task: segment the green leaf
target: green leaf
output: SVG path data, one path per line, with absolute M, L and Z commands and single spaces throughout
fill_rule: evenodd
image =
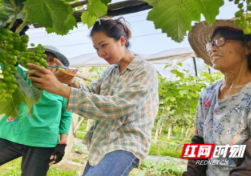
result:
M 149 5 L 154 6 L 157 4 L 157 0 L 143 0 L 149 4 Z
M 72 15 L 72 9 L 68 3 L 67 5 L 64 1 L 60 0 L 31 0 L 27 0 L 24 2 L 25 6 L 24 8 L 27 10 L 29 20 L 33 23 L 37 23 L 41 26 L 43 26 L 47 28 L 52 28 L 54 29 L 56 33 L 65 33 L 66 28 L 66 24 L 68 25 L 72 25 L 71 27 L 67 25 L 67 28 L 74 28 L 72 27 L 76 24 L 72 24 L 72 20 L 69 24 L 68 21 L 73 19 L 69 17 Z
M 175 112 L 175 110 L 173 110 L 168 113 L 171 115 L 173 115 Z
M 15 12 L 17 16 L 17 18 L 22 18 L 24 14 L 22 11 L 23 9 L 23 5 L 24 7 L 23 2 L 26 0 L 13 0 L 16 5 L 16 10 L 14 7 L 11 3 L 10 0 L 4 0 L 2 5 L 3 9 L 0 9 L 0 28 L 4 27 L 5 25 L 15 19 Z
M 18 71 L 17 71 L 15 75 L 17 82 L 19 86 L 12 95 L 13 96 L 12 98 L 7 100 L 7 102 L 3 103 L 1 103 L 0 110 L 0 114 L 6 114 L 6 116 L 10 117 L 10 116 L 15 118 L 16 117 L 20 117 L 20 112 L 19 114 L 20 109 L 20 105 L 23 103 L 27 105 L 27 112 L 30 112 L 33 105 L 38 103 L 42 95 L 42 91 L 31 87 L 28 84 L 22 77 Z
M 25 102 L 25 103 L 28 107 L 28 113 L 30 109 L 33 104 L 38 104 L 41 97 L 43 93 L 43 90 L 40 90 L 36 88 L 30 86 L 22 77 L 18 71 L 17 71 L 15 75 L 17 83 L 18 83 L 20 90 L 24 92 L 26 101 Z
M 0 11 L 0 29 L 5 26 L 5 25 L 8 21 L 9 19 L 9 15 L 6 13 L 2 11 L 1 13 Z
M 183 65 L 183 64 L 181 62 L 176 65 L 181 66 Z
M 13 0 L 13 1 L 17 7 L 17 14 L 21 12 L 24 6 L 24 4 L 23 3 L 27 0 Z M 5 10 L 15 11 L 14 10 L 14 8 L 10 0 L 4 0 L 4 2 L 3 6 Z
M 167 65 L 163 68 L 165 69 L 169 67 L 171 67 L 171 65 Z
M 23 93 L 18 87 L 13 94 L 13 98 L 9 99 L 8 100 L 7 102 L 3 103 L 1 103 L 0 110 L 0 114 L 6 114 L 7 117 L 14 117 L 12 118 L 18 117 L 20 116 L 19 112 L 20 110 L 20 106 L 24 100 L 23 99 Z
M 88 29 L 92 27 L 95 23 L 97 18 L 94 16 L 89 15 L 89 12 L 83 12 L 81 16 L 81 22 L 82 20 L 83 24 L 87 24 L 88 28 Z
M 196 8 L 201 10 L 201 12 L 205 18 L 205 20 L 209 23 L 207 24 L 211 25 L 215 22 L 216 18 L 216 17 L 219 13 L 219 8 L 224 5 L 224 0 L 196 0 L 197 4 L 195 4 L 199 6 Z
M 177 120 L 184 118 L 184 116 L 180 114 L 177 115 L 173 117 Z
M 87 5 L 87 11 L 88 11 L 90 15 L 95 16 L 98 18 L 101 17 L 107 13 L 107 9 L 108 9 L 107 5 L 104 4 L 100 1 L 102 0 L 91 0 Z
M 75 17 L 72 15 L 70 15 L 68 22 L 65 24 L 64 29 L 63 29 L 60 31 L 56 31 L 56 29 L 54 28 L 46 28 L 47 33 L 56 33 L 60 35 L 66 35 L 71 29 L 72 31 L 75 26 L 77 29 L 77 25 Z
M 179 93 L 183 96 L 187 94 L 189 92 L 186 90 L 180 90 Z
M 188 101 L 188 106 L 189 104 L 190 108 L 195 109 L 197 107 L 198 101 L 196 100 L 190 100 L 192 101 Z
M 112 0 L 101 0 L 102 3 L 106 5 L 110 3 L 111 3 Z
M 175 97 L 171 97 L 169 98 L 171 102 L 173 102 L 177 99 Z
M 166 97 L 173 97 L 174 96 L 171 92 L 167 92 L 169 93 L 166 93 Z
M 172 72 L 171 73 L 175 74 L 176 76 L 180 78 L 184 78 L 185 74 L 175 69 L 170 71 Z
M 205 72 L 204 72 L 200 75 L 208 79 L 212 78 L 211 77 L 211 75 L 209 73 Z
M 18 71 L 17 71 L 15 75 L 17 82 L 19 86 L 19 88 L 22 92 L 23 96 L 23 101 L 27 106 L 27 111 L 29 116 L 32 117 L 33 111 L 32 107 L 34 104 L 38 104 L 41 97 L 43 93 L 43 91 L 36 88 L 30 86 L 22 77 Z
M 83 6 L 77 6 L 76 8 L 79 10 L 83 8 Z
M 78 2 L 78 0 L 64 0 L 64 2 L 69 3 L 74 2 Z
M 154 5 L 153 9 L 149 12 L 147 19 L 154 22 L 156 29 L 162 29 L 162 33 L 167 33 L 167 36 L 171 37 L 174 41 L 179 42 L 183 41 L 186 32 L 191 30 L 191 25 L 192 21 L 200 21 L 200 15 L 203 14 L 206 20 L 211 24 L 215 21 L 215 19 L 219 12 L 219 8 L 224 4 L 223 0 L 175 0 L 177 1 L 169 0 L 159 0 L 154 3 L 154 1 L 144 0 Z M 172 18 L 166 18 L 170 16 Z
M 162 32 L 167 33 L 167 35 L 177 42 L 179 42 L 183 41 L 185 34 L 186 36 L 186 31 L 192 30 L 191 29 L 191 21 L 199 21 L 200 19 L 200 13 L 195 11 L 196 7 L 189 3 L 190 2 L 195 0 L 180 0 L 176 1 L 170 0 L 158 0 L 156 4 L 153 9 L 149 12 L 147 19 L 154 22 L 156 30 L 157 29 L 162 29 Z M 171 17 L 172 18 L 167 18 L 167 17 Z

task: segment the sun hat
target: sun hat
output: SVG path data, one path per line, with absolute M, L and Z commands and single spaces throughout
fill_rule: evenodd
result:
M 49 45 L 43 45 L 45 52 L 49 52 L 53 54 L 57 57 L 58 60 L 60 60 L 64 66 L 69 67 L 70 64 L 68 59 L 62 54 L 60 52 L 57 48 Z
M 227 20 L 216 20 L 212 26 L 208 26 L 210 25 L 206 22 L 205 21 L 197 23 L 193 26 L 191 31 L 189 32 L 188 36 L 188 40 L 197 57 L 203 59 L 205 63 L 211 66 L 213 66 L 212 65 L 209 54 L 208 53 L 205 49 L 206 44 L 211 41 L 211 36 L 215 30 L 221 27 L 226 28 L 230 28 L 236 30 L 242 30 L 240 31 L 244 30 L 238 26 L 234 24 L 234 19 L 231 19 Z

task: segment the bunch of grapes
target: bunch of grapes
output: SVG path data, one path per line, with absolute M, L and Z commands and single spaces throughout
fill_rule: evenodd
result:
M 23 52 L 18 60 L 18 63 L 26 68 L 30 70 L 31 68 L 28 66 L 26 65 L 29 63 L 33 63 L 40 66 L 47 68 L 47 63 L 45 59 L 43 59 L 47 57 L 47 55 L 43 53 L 45 53 L 44 47 L 40 44 L 35 48 L 31 49 L 25 52 Z M 31 44 L 31 46 L 34 46 L 34 44 Z
M 27 69 L 31 69 L 27 66 L 27 63 L 32 63 L 45 67 L 47 67 L 46 61 L 43 58 L 47 57 L 44 53 L 44 48 L 40 45 L 39 45 L 35 48 L 32 50 L 28 50 L 28 44 L 29 38 L 27 35 L 23 35 L 21 38 L 18 33 L 14 32 L 14 33 L 11 31 L 7 29 L 1 29 L 0 32 L 0 104 L 1 102 L 5 102 L 9 99 L 12 98 L 12 94 L 14 93 L 18 86 L 17 81 L 16 83 L 15 73 L 18 69 L 16 67 L 18 63 L 27 68 Z
M 236 19 L 235 19 L 234 23 L 242 28 L 244 33 L 245 34 L 247 35 L 251 33 L 251 16 L 247 13 L 251 11 L 251 0 L 234 0 L 234 1 L 235 4 L 238 4 L 239 12 L 238 10 L 235 14 Z M 233 0 L 229 0 L 230 2 L 233 1 Z

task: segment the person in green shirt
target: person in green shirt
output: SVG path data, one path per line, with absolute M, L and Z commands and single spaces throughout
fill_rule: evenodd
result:
M 43 94 L 38 104 L 33 105 L 33 113 L 32 117 L 29 116 L 27 110 L 27 105 L 23 104 L 20 105 L 20 117 L 7 117 L 5 114 L 0 120 L 0 166 L 12 160 L 22 156 L 22 163 L 21 167 L 22 171 L 22 176 L 45 176 L 49 168 L 49 166 L 58 162 L 63 158 L 66 145 L 67 137 L 71 123 L 72 118 L 72 114 L 66 110 L 67 99 L 60 96 L 43 91 Z M 68 67 L 69 66 L 69 62 L 66 57 L 59 52 L 55 47 L 49 46 L 44 46 L 47 56 L 46 60 L 48 65 L 56 65 L 57 59 L 63 63 Z M 27 76 L 21 67 L 17 66 L 19 72 L 31 87 L 32 86 L 30 81 L 26 80 Z M 50 68 L 51 71 L 55 73 L 56 69 Z

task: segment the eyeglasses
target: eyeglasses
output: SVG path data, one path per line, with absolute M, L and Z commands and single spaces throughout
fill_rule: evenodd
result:
M 211 51 L 212 47 L 215 45 L 218 47 L 220 47 L 224 45 L 226 40 L 224 37 L 219 37 L 221 38 L 218 38 L 211 42 L 207 43 L 205 48 L 207 52 Z
M 209 42 L 207 43 L 205 48 L 207 52 L 210 52 L 211 51 L 213 46 L 216 45 L 218 47 L 220 47 L 224 45 L 226 41 L 227 40 L 231 40 L 244 41 L 241 39 L 233 39 L 227 38 L 227 39 L 223 37 L 221 37 L 214 40 L 215 41 Z

